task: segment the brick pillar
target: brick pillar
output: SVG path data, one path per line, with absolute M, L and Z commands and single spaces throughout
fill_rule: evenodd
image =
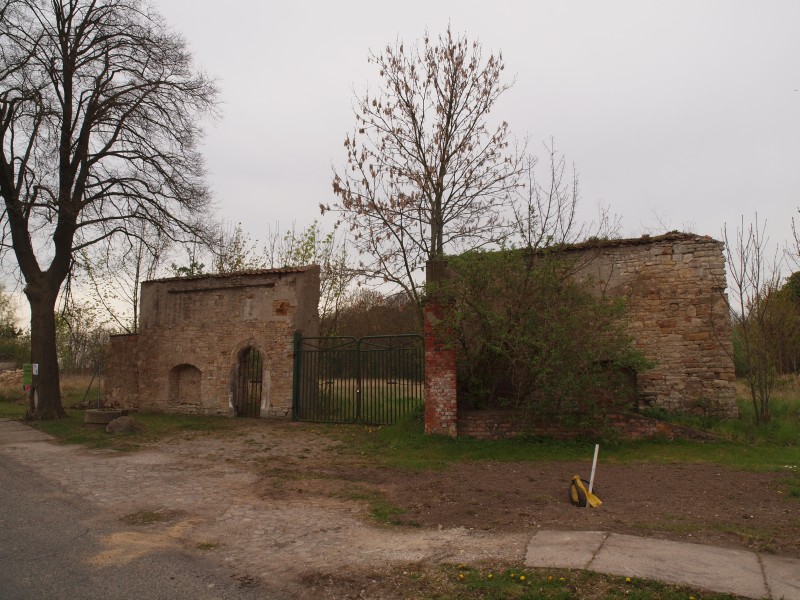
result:
M 454 348 L 448 348 L 436 326 L 442 321 L 446 308 L 443 304 L 430 300 L 424 308 L 425 375 L 425 433 L 445 435 L 452 437 L 457 437 L 456 361 L 456 353 Z

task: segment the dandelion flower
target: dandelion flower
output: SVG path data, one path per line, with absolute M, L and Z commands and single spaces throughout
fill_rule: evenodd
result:
M 464 574 L 462 573 L 461 572 L 458 576 L 459 579 L 462 580 L 464 579 Z
M 492 579 L 493 578 L 493 574 L 491 573 L 490 572 L 487 576 L 488 579 Z
M 520 575 L 519 580 L 521 581 L 525 581 L 526 577 L 524 575 Z
M 631 578 L 630 577 L 626 577 L 625 581 L 627 582 L 625 583 L 629 583 L 631 582 Z

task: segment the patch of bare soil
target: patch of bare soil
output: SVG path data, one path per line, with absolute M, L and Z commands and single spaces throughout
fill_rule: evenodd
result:
M 574 507 L 569 503 L 567 491 L 570 479 L 575 473 L 587 477 L 586 464 L 560 463 L 483 463 L 454 465 L 443 471 L 417 472 L 369 468 L 340 471 L 342 477 L 368 485 L 381 492 L 389 502 L 403 508 L 404 512 L 395 518 L 400 522 L 425 527 L 463 527 L 479 530 L 534 532 L 539 529 L 601 530 L 708 544 L 735 546 L 796 557 L 800 556 L 800 502 L 787 496 L 780 473 L 752 473 L 735 471 L 712 465 L 600 465 L 594 488 L 604 505 L 595 509 Z
M 163 532 L 163 544 L 179 539 L 213 559 L 234 567 L 242 581 L 261 580 L 279 597 L 353 597 L 400 598 L 415 588 L 415 577 L 425 575 L 427 583 L 418 589 L 435 589 L 441 573 L 421 567 L 406 573 L 404 565 L 454 563 L 521 564 L 529 537 L 539 529 L 599 530 L 745 548 L 800 558 L 800 502 L 784 493 L 781 473 L 744 473 L 710 465 L 599 465 L 595 491 L 604 504 L 598 509 L 573 508 L 566 495 L 572 474 L 588 475 L 585 463 L 462 463 L 440 471 L 413 471 L 375 466 L 368 457 L 352 455 L 341 443 L 313 426 L 271 422 L 244 424 L 234 433 L 187 432 L 139 454 L 111 455 L 55 449 L 64 454 L 64 460 L 44 462 L 58 480 L 115 508 L 117 515 L 135 515 L 148 522 L 162 510 L 182 511 L 183 520 L 135 528 L 126 535 L 135 536 Z M 388 508 L 395 526 L 370 521 L 368 507 Z
M 269 434 L 247 436 L 243 441 L 249 450 L 241 455 L 259 473 L 258 495 L 266 500 L 330 498 L 342 502 L 361 502 L 377 494 L 402 511 L 392 516 L 392 521 L 418 528 L 445 529 L 459 527 L 479 531 L 505 533 L 533 533 L 539 529 L 598 530 L 717 545 L 739 547 L 800 558 L 800 501 L 788 496 L 782 473 L 751 473 L 705 464 L 667 465 L 637 464 L 627 465 L 599 464 L 594 490 L 604 503 L 597 509 L 577 508 L 569 503 L 567 492 L 571 477 L 577 473 L 588 479 L 588 466 L 584 463 L 506 463 L 488 462 L 455 464 L 442 471 L 415 471 L 371 466 L 364 460 L 339 451 L 340 443 L 318 432 L 289 424 L 270 427 Z

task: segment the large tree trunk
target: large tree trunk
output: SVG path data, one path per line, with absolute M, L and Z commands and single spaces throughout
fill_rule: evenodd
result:
M 58 366 L 56 340 L 55 308 L 59 285 L 53 286 L 47 285 L 44 275 L 39 282 L 29 283 L 25 288 L 31 311 L 31 361 L 38 365 L 38 375 L 33 376 L 33 385 L 27 417 L 31 419 L 52 419 L 66 417 L 66 413 L 61 403 L 59 370 Z

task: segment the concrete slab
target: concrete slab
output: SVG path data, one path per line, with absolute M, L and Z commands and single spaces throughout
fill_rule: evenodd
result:
M 781 598 L 785 600 L 800 600 L 800 560 L 783 557 L 762 554 L 760 556 L 762 563 L 767 584 L 772 594 L 772 598 Z
M 740 550 L 615 534 L 610 534 L 590 565 L 589 570 L 626 576 L 658 580 L 668 583 L 686 585 L 714 591 L 756 598 L 768 597 L 768 592 L 758 557 L 755 553 Z
M 531 539 L 526 554 L 525 565 L 529 567 L 552 567 L 582 569 L 586 569 L 597 551 L 609 535 L 605 532 L 585 531 L 579 532 L 542 530 Z

